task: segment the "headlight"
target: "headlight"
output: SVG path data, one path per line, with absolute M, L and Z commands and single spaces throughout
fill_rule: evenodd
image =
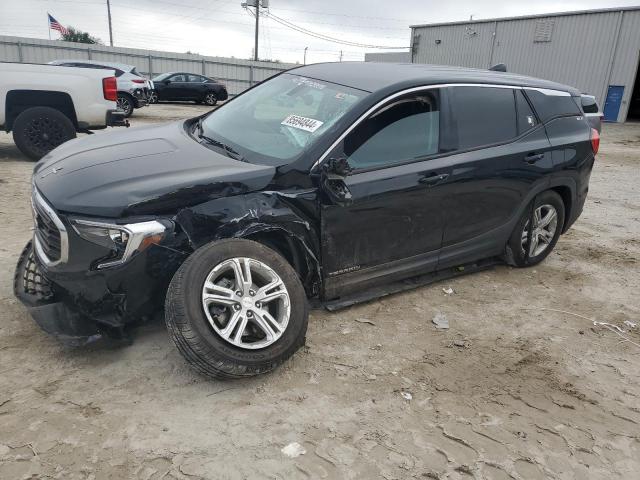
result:
M 159 243 L 164 237 L 167 227 L 158 221 L 152 221 L 119 225 L 77 219 L 72 221 L 73 229 L 84 239 L 90 242 L 112 250 L 114 254 L 96 267 L 100 269 L 120 265 L 128 261 L 134 254 L 144 251 L 152 245 Z

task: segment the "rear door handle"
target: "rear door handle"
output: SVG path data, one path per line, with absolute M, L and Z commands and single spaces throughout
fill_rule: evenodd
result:
M 429 174 L 431 175 L 426 175 L 420 178 L 419 183 L 426 185 L 429 187 L 434 186 L 440 183 L 448 178 L 450 174 Z
M 544 153 L 529 153 L 525 158 L 525 162 L 529 164 L 533 164 L 540 160 L 544 158 Z

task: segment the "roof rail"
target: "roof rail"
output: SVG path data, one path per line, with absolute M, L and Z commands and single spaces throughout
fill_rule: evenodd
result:
M 491 71 L 504 72 L 507 72 L 507 68 L 505 64 L 504 63 L 501 63 L 494 65 L 488 69 Z

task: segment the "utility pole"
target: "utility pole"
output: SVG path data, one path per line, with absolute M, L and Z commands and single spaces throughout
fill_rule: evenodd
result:
M 343 58 L 343 52 L 344 51 L 340 50 L 340 54 L 339 61 L 342 62 Z
M 304 48 L 304 58 L 303 65 L 306 65 L 307 57 L 307 52 L 309 48 L 308 46 Z
M 254 60 L 257 61 L 259 60 L 258 50 L 259 46 L 259 24 L 260 6 L 261 0 L 255 0 L 255 16 L 256 20 L 255 27 L 255 37 L 254 56 Z
M 110 46 L 113 47 L 113 42 L 112 25 L 112 21 L 110 5 L 110 0 L 107 0 L 108 19 L 109 33 L 110 42 Z

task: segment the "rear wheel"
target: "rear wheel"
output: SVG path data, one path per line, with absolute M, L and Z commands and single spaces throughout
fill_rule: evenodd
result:
M 543 261 L 551 252 L 555 246 L 561 233 L 564 224 L 565 210 L 562 198 L 554 191 L 546 191 L 537 196 L 531 205 L 524 213 L 515 228 L 506 247 L 505 257 L 508 264 L 519 267 L 533 266 Z M 529 225 L 533 225 L 532 230 Z
M 60 111 L 49 107 L 32 107 L 20 113 L 12 125 L 14 142 L 23 154 L 33 160 L 38 160 L 55 148 L 65 142 L 76 137 L 76 130 L 70 119 Z
M 169 333 L 180 352 L 194 369 L 207 376 L 218 378 L 239 378 L 268 372 L 282 363 L 304 344 L 308 318 L 307 299 L 303 288 L 295 272 L 285 259 L 272 250 L 256 242 L 240 239 L 230 239 L 210 243 L 193 253 L 176 273 L 168 290 L 165 307 L 165 318 Z
M 134 110 L 134 103 L 133 98 L 126 94 L 118 93 L 117 100 L 116 104 L 118 109 L 124 112 L 126 118 L 131 116 Z

